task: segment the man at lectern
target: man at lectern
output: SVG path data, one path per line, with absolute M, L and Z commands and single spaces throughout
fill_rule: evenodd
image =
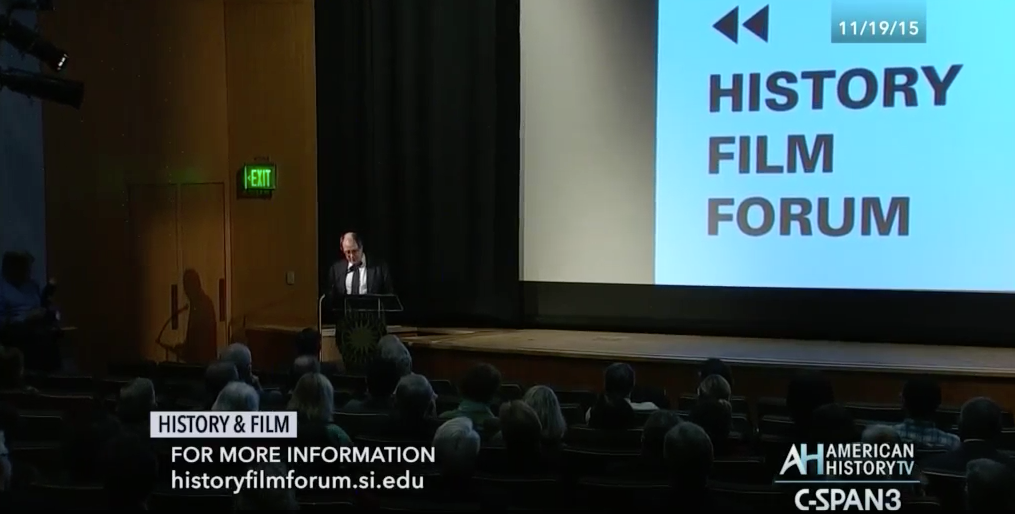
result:
M 392 282 L 388 268 L 382 261 L 368 261 L 361 238 L 355 232 L 350 232 L 343 235 L 341 242 L 344 259 L 340 260 L 333 265 L 329 271 L 329 293 L 335 297 L 351 295 L 371 295 L 394 294 Z

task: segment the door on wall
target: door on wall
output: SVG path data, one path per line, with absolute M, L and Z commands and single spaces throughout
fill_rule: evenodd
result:
M 220 346 L 226 343 L 228 311 L 226 288 L 226 188 L 220 183 L 200 184 L 134 185 L 129 188 L 130 218 L 134 270 L 132 298 L 136 312 L 133 334 L 139 342 L 142 358 L 158 360 L 167 360 L 191 363 L 206 363 L 215 359 Z

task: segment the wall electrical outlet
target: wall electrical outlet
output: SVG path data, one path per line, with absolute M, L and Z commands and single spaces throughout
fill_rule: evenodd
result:
M 289 285 L 294 285 L 295 283 L 295 272 L 293 271 L 287 271 L 286 274 L 286 284 Z

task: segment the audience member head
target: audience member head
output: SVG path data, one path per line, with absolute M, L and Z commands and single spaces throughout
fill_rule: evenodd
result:
M 304 419 L 331 424 L 334 411 L 334 387 L 325 375 L 318 373 L 308 373 L 299 379 L 293 391 L 287 408 L 300 414 Z
M 394 362 L 397 368 L 400 377 L 405 376 L 412 372 L 412 357 L 406 345 L 401 341 L 399 337 L 393 334 L 389 334 L 379 338 L 377 350 L 377 354 L 380 358 Z
M 364 248 L 361 239 L 357 233 L 353 232 L 348 232 L 342 236 L 341 242 L 342 250 L 345 259 L 352 264 L 357 264 L 362 261 L 364 254 Z
M 123 387 L 120 391 L 116 409 L 118 418 L 125 424 L 146 423 L 149 419 L 149 415 L 156 406 L 156 395 L 153 382 L 147 378 L 136 378 Z
M 718 375 L 725 379 L 728 384 L 732 387 L 733 383 L 732 372 L 728 364 L 717 358 L 709 358 L 702 362 L 699 368 L 698 376 L 699 382 L 710 376 Z
M 689 420 L 698 425 L 706 432 L 713 443 L 713 450 L 726 443 L 729 439 L 732 427 L 732 407 L 730 403 L 724 400 L 708 399 L 699 399 L 691 410 Z
M 942 395 L 939 383 L 927 377 L 909 379 L 903 387 L 902 394 L 903 405 L 908 416 L 915 420 L 933 420 L 934 416 L 942 401 Z
M 435 404 L 436 396 L 430 383 L 424 376 L 417 374 L 402 376 L 397 385 L 395 392 L 395 406 L 400 416 L 407 419 L 421 419 L 435 415 Z
M 396 365 L 393 361 L 377 357 L 370 360 L 367 366 L 366 375 L 367 392 L 371 398 L 378 399 L 386 399 L 392 396 L 402 375 L 399 372 Z
M 472 419 L 465 417 L 457 417 L 442 424 L 435 433 L 433 444 L 436 460 L 445 476 L 456 477 L 469 477 L 474 471 L 481 444 L 480 434 L 474 429 Z
M 525 453 L 539 452 L 542 442 L 542 427 L 535 411 L 523 401 L 517 400 L 501 404 L 499 415 L 501 430 L 505 446 L 509 452 L 519 451 Z
M 244 411 L 258 411 L 260 406 L 260 397 L 256 390 L 250 385 L 239 381 L 235 381 L 226 385 L 219 394 L 212 407 L 213 411 L 237 412 Z
M 1015 510 L 1015 472 L 1005 465 L 990 459 L 974 459 L 967 464 L 966 477 L 966 510 L 987 510 L 1006 511 Z
M 231 362 L 225 361 L 216 361 L 209 365 L 205 373 L 205 390 L 207 395 L 212 398 L 216 398 L 225 386 L 231 382 L 239 380 L 239 375 L 235 365 Z
M 284 463 L 261 463 L 250 468 L 250 473 L 263 474 L 269 487 L 259 488 L 250 488 L 244 487 L 234 498 L 234 510 L 238 511 L 247 510 L 261 510 L 292 511 L 301 510 L 293 488 L 285 487 L 287 477 L 289 473 Z
M 501 383 L 501 374 L 499 370 L 490 364 L 483 363 L 475 366 L 466 372 L 459 385 L 459 387 L 462 397 L 467 400 L 478 403 L 489 404 L 493 399 L 499 390 Z
M 1002 411 L 996 403 L 989 398 L 979 397 L 967 401 L 961 408 L 958 424 L 959 434 L 963 441 L 974 440 L 997 441 L 1002 431 Z
M 227 346 L 220 356 L 220 360 L 230 362 L 235 365 L 241 381 L 250 382 L 252 378 L 252 357 L 249 348 L 244 343 L 236 342 Z
M 789 383 L 786 399 L 787 408 L 794 423 L 798 429 L 806 430 L 806 426 L 815 410 L 820 406 L 835 402 L 834 393 L 831 383 L 824 375 L 819 372 L 811 370 L 805 370 L 796 374 Z
M 28 252 L 9 251 L 4 253 L 0 266 L 2 274 L 2 278 L 13 286 L 19 287 L 31 278 L 31 270 L 34 259 Z
M 558 398 L 551 388 L 539 385 L 528 388 L 522 400 L 536 412 L 542 427 L 542 438 L 547 441 L 561 441 L 567 429 L 567 425 L 560 407 Z
M 657 410 L 650 415 L 646 421 L 642 434 L 642 455 L 649 458 L 662 460 L 664 455 L 664 440 L 666 435 L 670 430 L 681 422 L 680 417 L 676 411 L 668 410 Z
M 118 436 L 120 432 L 120 426 L 116 419 L 103 412 L 81 420 L 69 420 L 62 444 L 63 463 L 66 470 L 72 480 L 87 483 L 95 480 L 98 464 L 101 460 L 102 451 L 113 438 Z
M 135 509 L 144 510 L 146 502 L 153 491 L 159 479 L 159 466 L 158 459 L 148 443 L 136 435 L 122 434 L 113 438 L 104 449 L 105 463 L 102 475 L 104 488 L 112 509 Z
M 712 375 L 703 379 L 700 383 L 697 391 L 699 400 L 719 400 L 729 402 L 731 397 L 731 388 L 726 379 L 719 375 Z
M 589 426 L 600 429 L 616 430 L 628 429 L 634 427 L 637 421 L 636 415 L 632 406 L 626 398 L 600 393 L 595 404 L 590 411 L 588 422 Z
M 305 328 L 298 333 L 295 339 L 295 343 L 297 356 L 311 356 L 316 358 L 320 356 L 322 345 L 322 336 L 315 328 Z
M 706 432 L 699 426 L 690 422 L 683 422 L 674 427 L 666 434 L 664 442 L 664 453 L 672 484 L 678 488 L 695 489 L 706 487 L 714 458 L 712 444 Z
M 894 427 L 886 425 L 871 425 L 863 430 L 861 437 L 861 442 L 871 444 L 897 444 L 902 442 L 901 437 Z
M 843 444 L 857 442 L 857 433 L 853 417 L 848 409 L 838 404 L 825 404 L 813 412 L 809 425 L 811 438 L 815 443 L 838 444 Z
M 290 392 L 295 387 L 297 382 L 307 373 L 321 373 L 321 367 L 320 362 L 315 356 L 307 355 L 299 355 L 294 361 L 290 371 L 288 387 Z
M 604 372 L 604 392 L 608 395 L 623 398 L 629 398 L 635 386 L 635 371 L 631 366 L 625 363 L 613 363 L 606 368 Z
M 0 390 L 18 389 L 23 387 L 24 374 L 25 368 L 24 355 L 19 349 L 0 346 Z

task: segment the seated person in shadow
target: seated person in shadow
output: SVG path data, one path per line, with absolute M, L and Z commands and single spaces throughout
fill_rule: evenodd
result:
M 385 421 L 384 426 L 379 429 L 379 435 L 407 441 L 428 441 L 432 440 L 436 431 L 443 421 L 436 417 L 436 395 L 429 381 L 424 376 L 417 374 L 411 374 L 400 378 L 394 396 L 395 400 L 394 411 Z
M 321 373 L 321 364 L 317 358 L 309 355 L 303 355 L 296 357 L 290 369 L 287 379 L 286 396 L 290 396 L 295 388 L 299 380 L 307 373 Z
M 668 470 L 664 457 L 664 439 L 667 433 L 682 421 L 678 413 L 671 410 L 658 410 L 650 415 L 643 428 L 642 436 L 641 451 L 638 459 L 631 462 L 618 463 L 608 467 L 606 471 L 607 475 L 613 477 L 637 479 L 665 479 L 668 475 Z
M 25 368 L 24 356 L 20 349 L 0 346 L 0 392 L 9 393 L 37 394 L 40 392 L 33 387 L 26 384 L 24 380 Z
M 296 354 L 297 358 L 304 356 L 308 356 L 320 360 L 322 357 L 322 335 L 314 328 L 305 328 L 297 334 L 295 340 Z M 341 373 L 342 369 L 337 362 L 320 362 L 320 368 L 319 372 L 326 375 L 332 375 Z
M 102 484 L 107 497 L 109 510 L 147 510 L 147 503 L 159 479 L 159 459 L 145 440 L 126 432 L 112 439 L 104 449 L 104 462 L 102 476 Z
M 702 362 L 699 368 L 698 375 L 699 384 L 708 377 L 715 375 L 722 377 L 732 389 L 733 382 L 732 371 L 728 364 L 717 358 L 709 358 Z
M 307 445 L 316 446 L 349 446 L 353 444 L 349 435 L 341 428 L 333 422 L 334 408 L 334 390 L 330 380 L 321 373 L 307 373 L 297 382 L 286 409 L 297 412 L 298 418 L 298 439 L 308 439 Z M 314 444 L 309 441 L 315 441 L 322 444 Z
M 721 375 L 712 375 L 703 379 L 699 384 L 697 391 L 697 397 L 699 401 L 704 400 L 718 400 L 730 402 L 731 396 L 731 386 Z
M 412 373 L 412 358 L 408 349 L 398 336 L 391 334 L 387 334 L 378 340 L 377 355 L 382 359 L 389 360 L 395 363 L 400 377 L 405 376 Z
M 698 401 L 689 414 L 689 421 L 701 426 L 709 436 L 713 446 L 713 451 L 715 459 L 746 457 L 750 455 L 750 449 L 747 443 L 742 440 L 735 440 L 731 438 L 732 424 L 732 405 L 726 400 L 707 399 Z
M 604 430 L 626 430 L 638 427 L 638 419 L 632 406 L 626 398 L 602 393 L 597 398 L 596 402 L 588 413 L 587 421 L 589 427 Z
M 567 424 L 555 392 L 547 386 L 537 385 L 528 389 L 523 396 L 522 400 L 537 413 L 542 429 L 542 439 L 544 448 L 550 452 L 558 453 L 562 450 L 564 438 L 567 430 Z
M 709 477 L 714 460 L 711 442 L 704 430 L 692 422 L 683 422 L 674 427 L 666 434 L 664 444 L 665 459 L 668 467 L 671 487 L 672 501 L 682 509 L 691 510 L 751 510 L 744 506 L 736 505 L 713 494 L 709 486 Z
M 1010 511 L 1015 510 L 1015 472 L 1009 467 L 990 459 L 976 459 L 969 462 L 966 473 L 966 510 L 979 510 Z
M 543 443 L 542 428 L 538 416 L 534 410 L 521 400 L 515 400 L 501 405 L 499 417 L 501 432 L 505 448 L 505 458 L 496 472 L 508 475 L 538 475 L 554 473 L 558 470 L 559 455 L 551 455 L 546 449 Z
M 635 370 L 627 363 L 613 363 L 604 370 L 604 384 L 603 395 L 611 400 L 621 400 L 629 405 L 632 412 L 645 413 L 658 410 L 658 406 L 651 402 L 633 402 L 630 398 L 636 384 Z M 586 413 L 586 420 L 591 427 L 594 407 Z
M 239 375 L 235 365 L 231 362 L 225 361 L 217 361 L 209 365 L 205 373 L 205 398 L 203 402 L 203 406 L 200 410 L 205 411 L 212 410 L 212 407 L 218 397 L 228 383 L 239 381 Z
M 950 450 L 958 448 L 961 444 L 959 437 L 938 428 L 936 424 L 936 413 L 942 401 L 942 394 L 939 384 L 930 378 L 918 377 L 907 381 L 902 392 L 903 407 L 906 413 L 906 417 L 902 423 L 895 425 L 896 431 L 904 442 L 915 444 L 919 449 L 936 450 Z
M 466 502 L 474 501 L 479 499 L 470 482 L 476 471 L 478 458 L 481 446 L 481 439 L 479 433 L 475 431 L 471 419 L 464 417 L 459 417 L 447 421 L 436 430 L 432 441 L 436 463 L 440 472 L 440 480 L 427 482 L 427 493 L 438 499 L 454 497 Z
M 85 420 L 68 420 L 66 431 L 61 447 L 63 464 L 58 475 L 49 477 L 53 483 L 60 485 L 99 485 L 97 482 L 100 475 L 103 451 L 110 442 L 121 434 L 121 427 L 116 418 L 104 413 L 98 413 Z
M 893 446 L 901 444 L 903 441 L 893 426 L 879 425 L 872 425 L 865 428 L 861 435 L 861 442 L 864 443 L 882 445 L 888 444 Z M 908 475 L 897 473 L 887 479 L 900 481 L 900 483 L 892 486 L 894 488 L 899 489 L 902 494 L 909 496 L 923 496 L 924 492 L 921 484 L 913 483 L 902 483 L 907 481 L 920 480 L 921 476 L 919 469 L 914 469 L 912 474 Z M 886 477 L 880 477 L 874 476 L 873 480 L 884 479 Z
M 497 368 L 485 363 L 475 366 L 466 372 L 459 385 L 461 400 L 456 409 L 441 413 L 439 417 L 444 420 L 463 416 L 471 419 L 475 428 L 484 439 L 495 435 L 499 429 L 499 424 L 497 418 L 491 410 L 491 404 L 501 385 L 501 374 Z
M 117 416 L 123 429 L 128 432 L 145 440 L 150 439 L 150 414 L 157 406 L 154 385 L 149 378 L 137 378 L 126 385 L 120 391 L 116 407 Z
M 793 430 L 792 439 L 797 442 L 808 442 L 811 436 L 809 427 L 814 411 L 824 405 L 835 403 L 834 392 L 830 381 L 821 372 L 810 370 L 805 370 L 796 374 L 791 380 L 788 386 L 786 398 L 786 405 L 793 423 Z
M 375 357 L 367 364 L 366 376 L 367 390 L 364 398 L 350 400 L 342 410 L 351 413 L 359 413 L 390 414 L 394 409 L 394 392 L 401 377 L 397 368 L 396 363 L 391 360 Z
M 1002 409 L 989 398 L 979 397 L 967 401 L 960 410 L 959 423 L 959 435 L 962 441 L 960 446 L 942 454 L 931 455 L 921 463 L 924 469 L 961 475 L 965 473 L 968 463 L 973 460 L 986 458 L 993 460 L 1015 469 L 1015 460 L 998 450 L 997 444 L 1002 432 Z
M 3 256 L 0 272 L 0 344 L 18 348 L 24 353 L 26 367 L 34 370 L 53 371 L 61 367 L 58 343 L 59 332 L 56 310 L 48 302 L 48 297 L 55 286 L 51 284 L 44 290 L 32 278 L 32 267 L 35 259 L 26 252 L 6 252 Z

